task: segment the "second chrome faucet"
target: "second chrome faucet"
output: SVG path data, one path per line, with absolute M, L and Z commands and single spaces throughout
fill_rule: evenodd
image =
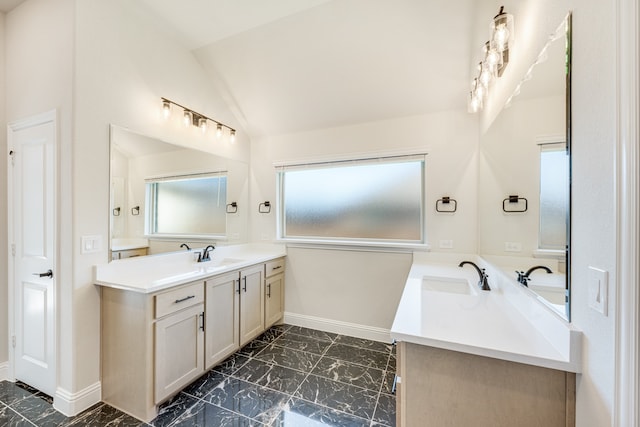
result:
M 479 275 L 479 280 L 478 285 L 481 289 L 482 290 L 489 291 L 491 290 L 488 283 L 488 276 L 485 271 L 485 268 L 481 269 L 474 263 L 470 261 L 462 261 L 459 265 L 459 267 L 463 267 L 465 264 L 469 264 L 475 268 Z

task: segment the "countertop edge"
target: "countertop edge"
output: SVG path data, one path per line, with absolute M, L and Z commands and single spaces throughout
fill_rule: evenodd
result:
M 581 372 L 579 363 L 563 360 L 550 359 L 523 354 L 512 353 L 504 351 L 441 340 L 412 335 L 392 331 L 391 332 L 391 338 L 399 342 L 404 342 L 438 348 L 502 360 L 531 365 L 546 368 L 575 373 Z
M 116 282 L 105 280 L 100 280 L 97 276 L 97 270 L 94 266 L 94 284 L 98 286 L 105 287 L 144 294 L 150 294 L 195 282 L 204 280 L 213 277 L 239 270 L 244 268 L 287 256 L 286 252 L 274 251 L 273 253 L 256 255 L 249 260 L 223 267 L 214 272 L 204 272 L 200 274 L 195 274 L 190 277 L 156 285 L 146 286 L 142 286 L 120 282 Z

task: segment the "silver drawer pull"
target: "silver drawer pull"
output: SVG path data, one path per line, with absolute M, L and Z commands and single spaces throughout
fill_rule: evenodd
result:
M 184 298 L 178 299 L 176 299 L 174 303 L 180 303 L 190 299 L 195 298 L 195 295 L 191 295 Z

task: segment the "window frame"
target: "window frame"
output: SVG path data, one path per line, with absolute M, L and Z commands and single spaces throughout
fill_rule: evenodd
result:
M 223 233 L 160 233 L 156 232 L 157 228 L 157 224 L 155 220 L 155 216 L 157 208 L 154 191 L 150 191 L 150 186 L 154 186 L 159 183 L 192 179 L 213 178 L 226 177 L 226 186 L 225 193 L 228 198 L 228 171 L 223 171 L 203 172 L 199 173 L 179 175 L 160 176 L 149 178 L 145 178 L 145 211 L 144 232 L 146 238 L 162 240 L 179 240 L 183 239 L 200 240 L 208 240 L 213 238 L 219 240 L 223 240 L 227 238 L 228 224 L 228 219 L 225 212 L 224 227 L 225 229 Z M 227 199 L 223 201 L 226 211 Z
M 364 248 L 390 250 L 397 249 L 401 251 L 410 250 L 430 250 L 427 238 L 426 204 L 427 190 L 427 153 L 412 153 L 408 154 L 377 156 L 367 156 L 330 160 L 298 162 L 275 163 L 276 189 L 276 241 L 285 243 L 289 246 L 311 247 L 315 246 L 323 248 L 331 247 L 337 249 L 349 249 L 360 250 Z M 410 162 L 408 161 L 421 161 L 420 220 L 420 240 L 361 238 L 333 237 L 294 237 L 285 235 L 285 202 L 284 189 L 285 181 L 283 177 L 287 171 L 310 169 L 316 169 L 369 164 L 394 163 Z

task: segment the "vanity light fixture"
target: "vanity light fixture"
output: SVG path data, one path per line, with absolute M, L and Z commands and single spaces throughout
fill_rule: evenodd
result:
M 228 129 L 229 133 L 230 141 L 232 144 L 235 142 L 236 130 L 230 126 L 187 108 L 177 103 L 166 98 L 162 97 L 161 99 L 162 103 L 162 109 L 165 119 L 168 119 L 171 114 L 171 106 L 174 105 L 183 109 L 183 121 L 186 126 L 192 125 L 201 129 L 203 133 L 206 133 L 208 126 L 208 122 L 213 122 L 216 126 L 216 137 L 219 138 L 223 135 L 224 129 Z
M 477 75 L 472 82 L 471 90 L 468 101 L 468 112 L 475 113 L 479 111 L 483 108 L 483 102 L 487 98 L 490 86 L 497 78 L 501 77 L 509 61 L 509 50 L 513 43 L 514 25 L 514 21 L 513 16 L 504 12 L 504 6 L 501 6 L 499 12 L 493 19 L 490 24 L 490 39 L 483 45 L 483 60 L 478 64 L 477 71 Z

